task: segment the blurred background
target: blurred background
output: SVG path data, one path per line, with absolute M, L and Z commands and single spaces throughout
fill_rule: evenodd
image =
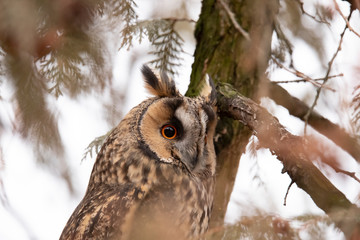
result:
M 0 148 L 0 239 L 57 239 L 71 214 L 84 195 L 96 154 L 105 134 L 118 124 L 124 115 L 133 107 L 149 96 L 144 89 L 140 68 L 145 62 L 155 69 L 165 70 L 174 78 L 181 93 L 185 94 L 189 83 L 195 45 L 194 31 L 201 9 L 201 1 L 193 0 L 91 1 L 70 0 L 62 1 L 21 1 L 0 0 Z M 346 1 L 320 1 L 280 0 L 279 22 L 293 49 L 291 56 L 283 51 L 284 46 L 278 34 L 273 34 L 272 50 L 274 55 L 283 59 L 283 67 L 272 60 L 266 72 L 271 81 L 282 81 L 281 86 L 311 107 L 316 95 L 318 82 L 301 81 L 291 82 L 305 74 L 313 79 L 324 77 L 328 67 L 328 63 L 343 42 L 333 64 L 330 76 L 314 109 L 355 137 L 359 134 L 356 106 L 360 83 L 360 37 L 348 30 L 342 35 L 346 23 L 339 11 L 347 17 L 350 13 L 350 4 Z M 225 221 L 230 227 L 245 216 L 269 216 L 289 221 L 302 239 L 344 239 L 343 235 L 332 224 L 322 220 L 324 214 L 306 193 L 294 185 L 290 189 L 284 207 L 284 199 L 291 180 L 286 174 L 281 174 L 282 164 L 266 149 L 254 149 L 257 139 L 253 136 L 246 153 L 242 155 L 234 187 L 228 207 Z M 334 171 L 323 164 L 317 163 L 321 170 L 353 203 L 359 205 L 360 184 L 354 179 Z M 295 135 L 304 135 L 304 122 L 290 115 L 286 109 L 279 106 L 268 98 L 263 98 L 260 103 Z M 353 158 L 330 141 L 307 126 L 307 132 L 320 138 L 326 147 L 323 151 L 333 151 L 341 163 L 341 168 L 359 175 L 360 166 Z M 156 45 L 159 34 L 167 34 L 173 42 L 174 57 L 166 62 L 162 61 L 165 50 Z M 360 33 L 360 21 L 359 10 L 354 9 L 349 23 L 356 33 Z M 312 224 L 301 219 L 309 215 L 317 216 Z

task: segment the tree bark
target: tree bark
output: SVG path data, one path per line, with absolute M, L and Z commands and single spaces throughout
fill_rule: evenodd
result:
M 230 84 L 247 97 L 254 97 L 258 84 L 264 76 L 269 60 L 272 34 L 274 27 L 274 17 L 278 10 L 278 0 L 246 0 L 242 1 L 232 0 L 203 0 L 201 13 L 197 23 L 195 33 L 197 44 L 194 55 L 195 59 L 192 67 L 191 80 L 186 96 L 196 96 L 201 88 L 203 76 L 207 73 L 213 78 L 214 82 L 225 82 Z M 230 198 L 241 155 L 244 151 L 251 133 L 247 128 L 232 119 L 221 118 L 218 123 L 215 141 L 217 156 L 217 170 L 214 206 L 210 227 L 219 226 L 223 224 L 226 208 Z M 238 24 L 249 34 L 251 41 L 247 39 L 235 28 L 231 18 L 232 13 Z M 226 10 L 223 5 L 228 6 Z
M 292 135 L 273 117 L 263 109 L 249 99 L 261 95 L 264 85 L 267 81 L 264 75 L 269 60 L 272 34 L 274 27 L 274 17 L 279 9 L 278 0 L 246 0 L 242 1 L 230 0 L 204 0 L 195 33 L 197 44 L 194 55 L 195 59 L 192 68 L 191 80 L 186 96 L 196 96 L 201 89 L 203 78 L 207 72 L 218 85 L 228 84 L 235 89 L 227 92 L 219 98 L 219 110 L 221 114 L 217 128 L 215 140 L 217 155 L 217 180 L 215 192 L 214 207 L 210 227 L 222 226 L 236 175 L 240 157 L 244 150 L 252 133 L 256 134 L 261 145 L 270 149 L 284 165 L 283 171 L 288 173 L 293 182 L 310 195 L 314 202 L 330 216 L 338 227 L 343 231 L 347 238 L 357 237 L 360 232 L 359 224 L 354 219 L 360 212 L 359 208 L 348 200 L 315 166 L 310 160 L 313 153 L 311 149 L 312 145 L 302 138 Z M 301 109 L 293 108 L 294 98 L 286 96 L 289 102 L 285 102 L 278 96 L 285 96 L 283 92 L 279 95 L 279 87 L 265 86 L 267 89 L 263 92 L 270 92 L 272 97 L 279 103 L 289 108 L 292 114 L 303 119 L 304 111 L 308 109 L 301 101 L 295 101 Z M 308 123 L 325 135 L 327 134 L 317 120 L 325 120 L 314 113 Z M 239 100 L 238 94 L 236 90 L 242 95 Z M 232 118 L 240 120 L 235 122 Z M 329 139 L 334 137 L 328 135 Z M 358 156 L 357 152 L 353 153 Z
M 249 127 L 258 138 L 261 146 L 269 149 L 282 163 L 284 167 L 282 173 L 286 172 L 297 186 L 305 191 L 313 200 L 317 206 L 321 209 L 333 220 L 335 224 L 345 235 L 347 239 L 359 239 L 360 235 L 360 224 L 357 220 L 360 213 L 360 209 L 354 204 L 349 201 L 344 194 L 337 189 L 319 170 L 312 162 L 311 159 L 315 159 L 316 151 L 314 151 L 315 144 L 310 141 L 298 136 L 293 135 L 287 131 L 285 127 L 280 124 L 278 120 L 269 113 L 263 108 L 250 99 L 240 95 L 229 85 L 222 85 L 218 88 L 218 106 L 220 114 L 238 120 L 243 124 Z

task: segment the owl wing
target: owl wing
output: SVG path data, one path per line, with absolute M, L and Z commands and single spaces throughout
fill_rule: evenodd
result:
M 131 225 L 132 218 L 141 201 L 144 196 L 145 192 L 139 188 L 132 186 L 132 184 L 126 184 L 114 186 L 103 184 L 98 184 L 89 189 L 88 190 L 84 198 L 77 207 L 67 223 L 59 240 L 78 239 L 123 239 L 127 237 L 123 235 Z

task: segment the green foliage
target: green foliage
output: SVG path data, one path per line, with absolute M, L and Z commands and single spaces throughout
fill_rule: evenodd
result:
M 130 48 L 134 41 L 133 37 L 138 37 L 140 42 L 145 35 L 153 45 L 155 50 L 150 53 L 156 57 L 152 62 L 155 67 L 172 74 L 176 74 L 175 67 L 179 64 L 183 41 L 175 28 L 176 20 L 158 20 L 138 21 L 136 10 L 137 5 L 134 0 L 72 0 L 68 1 L 24 0 L 17 1 L 5 0 L 0 2 L 0 84 L 6 81 L 14 93 L 12 100 L 15 118 L 11 119 L 15 131 L 32 145 L 37 161 L 60 175 L 68 184 L 70 190 L 72 191 L 71 179 L 65 159 L 66 154 L 58 127 L 58 121 L 54 108 L 49 101 L 49 94 L 57 99 L 62 96 L 68 96 L 74 98 L 86 93 L 103 91 L 111 87 L 112 72 L 111 55 L 108 49 L 110 32 L 114 37 L 119 32 L 111 30 L 121 28 L 121 46 Z M 98 152 L 107 134 L 92 141 L 85 152 L 84 159 L 88 154 L 92 155 L 93 151 Z M 116 105 L 112 103 L 106 103 L 104 99 L 104 104 Z
M 111 63 L 106 45 L 108 36 L 102 27 L 121 27 L 119 48 L 132 48 L 135 41 L 142 43 L 145 39 L 149 41 L 153 49 L 149 53 L 155 57 L 150 62 L 154 67 L 171 75 L 177 74 L 176 68 L 181 64 L 184 41 L 176 27 L 178 22 L 184 20 L 173 18 L 139 20 L 136 10 L 137 5 L 134 0 L 80 0 L 58 1 L 36 0 L 2 0 L 0 4 L 0 84 L 5 81 L 11 86 L 14 93 L 12 100 L 15 116 L 12 128 L 32 145 L 39 161 L 57 171 L 68 183 L 70 190 L 72 188 L 70 175 L 64 160 L 65 152 L 53 108 L 48 101 L 50 93 L 57 98 L 65 95 L 73 98 L 92 91 L 101 91 L 111 85 Z M 254 42 L 257 48 L 250 46 L 247 41 L 242 42 L 242 36 L 236 32 L 225 13 L 216 14 L 219 6 L 217 1 L 207 1 L 215 4 L 202 13 L 208 17 L 199 21 L 197 35 L 198 44 L 195 56 L 201 56 L 193 65 L 193 82 L 207 71 L 217 81 L 225 81 L 229 83 L 219 84 L 219 91 L 224 91 L 229 97 L 234 94 L 233 85 L 251 96 L 258 84 L 256 80 L 266 67 L 267 59 L 260 70 L 255 68 L 264 57 L 256 59 L 259 54 L 253 53 L 259 48 L 267 50 L 264 46 L 258 46 L 261 42 Z M 264 213 L 254 216 L 241 218 L 237 224 L 214 230 L 210 229 L 209 236 L 221 234 L 221 239 L 300 239 L 300 234 L 305 232 L 314 239 L 322 239 L 328 229 L 333 227 L 328 218 L 323 216 L 303 216 L 286 220 Z M 310 16 L 305 13 L 300 1 L 280 0 L 281 9 L 274 22 L 277 41 L 271 53 L 273 57 L 291 68 L 293 64 L 292 58 L 293 46 L 289 39 L 300 39 L 317 51 L 320 61 L 324 59 L 323 36 L 314 26 L 311 30 L 303 19 Z M 223 119 L 223 124 L 218 126 L 223 135 L 218 138 L 217 146 L 224 146 L 234 140 L 234 136 L 250 136 L 248 132 L 244 132 L 238 122 L 233 122 L 229 119 Z M 230 6 L 235 13 L 240 24 L 248 31 L 258 17 L 243 1 L 235 1 Z M 86 149 L 83 158 L 98 152 L 111 131 L 93 140 Z M 360 132 L 360 95 L 358 87 L 355 91 L 353 103 L 354 111 L 353 117 L 357 132 Z M 319 4 L 314 18 L 319 24 L 325 24 L 331 17 L 326 9 Z M 191 86 L 189 95 L 196 95 L 201 83 Z M 253 179 L 263 185 L 259 175 L 254 173 Z M 252 169 L 256 173 L 258 166 L 255 161 Z M 4 160 L 0 154 L 0 170 Z M 0 135 L 3 129 L 0 115 Z M 255 143 L 250 150 L 257 151 Z M 2 192 L 0 179 L 0 201 Z M 232 187 L 220 186 L 224 190 Z M 269 38 L 261 36 L 262 40 Z M 255 23 L 260 26 L 265 24 Z
M 137 36 L 140 44 L 146 36 L 154 49 L 156 50 L 149 52 L 157 57 L 153 60 L 149 62 L 155 65 L 153 66 L 160 70 L 168 73 L 172 75 L 176 74 L 176 67 L 180 65 L 181 58 L 180 54 L 184 52 L 182 47 L 184 41 L 179 34 L 175 29 L 176 19 L 160 19 L 158 20 L 150 20 L 138 21 L 133 24 L 127 26 L 123 29 L 122 34 L 122 39 L 121 48 L 125 47 L 129 48 L 132 47 L 133 41 L 134 36 Z
M 36 139 L 36 145 L 41 144 L 62 153 L 61 140 L 57 127 L 57 120 L 48 107 L 47 94 L 51 93 L 57 98 L 64 95 L 74 98 L 83 93 L 87 93 L 95 90 L 100 91 L 111 84 L 111 74 L 112 68 L 109 54 L 105 40 L 107 36 L 104 32 L 107 26 L 121 25 L 123 29 L 121 33 L 122 38 L 121 47 L 131 47 L 136 35 L 140 42 L 146 35 L 155 48 L 152 52 L 156 57 L 152 62 L 155 67 L 174 75 L 176 67 L 181 59 L 179 55 L 182 51 L 183 40 L 174 27 L 177 20 L 154 20 L 138 21 L 138 16 L 135 10 L 137 6 L 134 0 L 114 0 L 92 1 L 76 0 L 65 2 L 50 2 L 41 0 L 23 1 L 24 7 L 17 2 L 6 0 L 0 3 L 0 75 L 14 87 L 17 110 L 20 117 L 15 120 L 16 128 L 25 138 Z M 98 26 L 102 24 L 103 28 Z
M 138 17 L 135 10 L 136 5 L 135 1 L 131 0 L 124 0 L 120 1 L 116 0 L 108 0 L 108 5 L 112 16 L 119 17 L 125 22 L 125 25 L 129 25 L 135 21 L 136 21 Z
M 13 126 L 4 126 L 4 130 L 13 128 L 14 133 L 17 133 L 33 147 L 37 161 L 52 170 L 63 178 L 68 184 L 70 191 L 72 191 L 71 179 L 65 159 L 65 152 L 58 126 L 58 120 L 54 108 L 49 100 L 49 93 L 57 98 L 64 95 L 74 98 L 82 94 L 94 91 L 101 91 L 111 84 L 111 75 L 112 69 L 109 52 L 107 50 L 107 35 L 104 34 L 106 23 L 115 18 L 120 14 L 124 14 L 124 19 L 131 17 L 131 10 L 128 6 L 121 12 L 116 13 L 107 11 L 113 9 L 115 4 L 133 5 L 133 1 L 121 1 L 107 0 L 101 1 L 93 0 L 49 1 L 43 0 L 17 1 L 5 0 L 0 2 L 0 85 L 5 81 L 14 95 L 7 101 L 13 104 L 14 118 L 10 120 Z M 4 123 L 0 117 L 0 124 Z
M 95 138 L 87 147 L 85 151 L 83 156 L 82 161 L 86 159 L 86 158 L 88 154 L 91 158 L 93 157 L 93 153 L 94 151 L 97 155 L 98 154 L 102 146 L 107 138 L 110 134 L 112 130 L 110 130 L 105 134 L 101 136 Z
M 103 53 L 105 51 L 98 46 L 103 45 L 101 39 L 96 39 L 96 36 L 90 36 L 84 33 L 77 33 L 79 34 L 64 37 L 64 44 L 62 47 L 51 52 L 45 57 L 44 57 L 39 60 L 40 66 L 39 72 L 44 78 L 49 80 L 53 85 L 49 87 L 49 92 L 53 94 L 57 97 L 63 95 L 63 91 L 66 90 L 68 95 L 73 97 L 77 96 L 81 93 L 96 89 L 101 89 L 106 85 L 109 80 L 109 74 L 106 72 L 111 70 L 106 68 Z

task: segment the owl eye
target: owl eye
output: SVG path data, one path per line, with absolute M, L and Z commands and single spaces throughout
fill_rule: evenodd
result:
M 167 124 L 162 127 L 161 132 L 162 136 L 167 139 L 174 139 L 177 135 L 177 131 L 175 127 L 173 125 Z

